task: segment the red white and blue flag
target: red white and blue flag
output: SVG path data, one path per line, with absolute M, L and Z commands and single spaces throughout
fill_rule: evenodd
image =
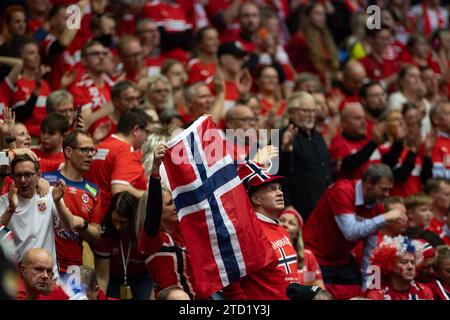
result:
M 276 258 L 272 249 L 257 220 L 256 215 L 236 170 L 236 166 L 227 150 L 223 139 L 209 116 L 202 116 L 187 129 L 168 143 L 168 150 L 163 161 L 178 214 L 181 233 L 185 241 L 194 274 L 198 299 L 203 299 L 242 277 L 264 267 Z

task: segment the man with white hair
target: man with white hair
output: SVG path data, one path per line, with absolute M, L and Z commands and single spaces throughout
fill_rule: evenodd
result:
M 280 135 L 281 139 L 280 144 L 280 168 L 278 174 L 286 177 L 287 186 L 286 199 L 287 204 L 292 206 L 303 215 L 305 222 L 323 193 L 333 180 L 331 166 L 331 160 L 326 143 L 321 135 L 315 129 L 316 108 L 314 98 L 307 92 L 300 91 L 292 95 L 287 102 L 286 110 L 290 123 L 286 128 L 282 129 Z

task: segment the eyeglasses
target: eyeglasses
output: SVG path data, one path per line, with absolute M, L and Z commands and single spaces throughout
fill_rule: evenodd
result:
M 90 56 L 98 56 L 96 57 L 102 56 L 106 56 L 104 57 L 108 56 L 108 52 L 106 51 L 93 51 L 95 52 L 90 52 L 85 55 Z
M 38 172 L 25 172 L 23 173 L 16 173 L 12 174 L 12 178 L 15 180 L 21 180 L 24 176 L 25 180 L 29 180 Z
M 315 114 L 317 111 L 314 109 L 305 109 L 300 108 L 296 109 L 296 110 L 305 114 Z
M 97 154 L 98 150 L 96 148 L 90 147 L 83 147 L 69 146 L 72 148 L 78 150 L 83 154 L 86 155 L 90 153 L 94 156 Z
M 152 131 L 146 128 L 140 127 L 139 128 L 144 131 L 145 131 L 147 135 L 149 135 L 153 132 Z
M 248 117 L 246 118 L 233 118 L 233 120 L 240 121 L 247 123 L 253 123 L 257 121 L 257 118 L 255 117 Z

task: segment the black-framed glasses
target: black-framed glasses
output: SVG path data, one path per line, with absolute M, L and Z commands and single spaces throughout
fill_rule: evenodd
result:
M 25 178 L 25 180 L 30 180 L 37 172 L 37 171 L 35 172 L 30 172 L 18 173 L 14 173 L 10 176 L 15 180 L 22 180 L 20 179 Z
M 90 153 L 94 156 L 97 154 L 98 150 L 96 148 L 92 147 L 83 147 L 69 146 L 73 149 L 79 150 L 82 154 L 86 155 Z
M 147 135 L 149 135 L 153 132 L 152 131 L 146 128 L 140 127 L 139 128 L 145 131 Z

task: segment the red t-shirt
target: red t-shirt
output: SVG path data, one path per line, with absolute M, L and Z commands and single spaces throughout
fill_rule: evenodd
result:
M 99 188 L 101 193 L 102 213 L 105 214 L 109 206 L 111 199 L 111 185 L 116 184 L 130 185 L 141 190 L 146 190 L 147 186 L 147 178 L 145 174 L 144 169 L 141 163 L 142 155 L 140 150 L 136 151 L 126 142 L 120 139 L 115 135 L 113 135 L 97 145 L 98 152 L 91 164 L 89 171 L 85 175 L 86 178 L 96 184 Z
M 313 252 L 319 264 L 322 265 L 335 267 L 347 265 L 351 260 L 351 250 L 357 245 L 359 241 L 347 241 L 335 221 L 335 217 L 344 214 L 355 214 L 359 217 L 368 219 L 376 216 L 384 212 L 383 205 L 377 204 L 372 207 L 356 204 L 356 180 L 339 180 L 328 188 L 311 214 L 304 227 L 303 232 L 305 247 Z
M 314 255 L 310 250 L 306 249 L 303 251 L 304 257 L 304 268 L 298 270 L 298 282 L 301 284 L 311 284 L 318 280 L 322 280 L 322 276 L 320 268 Z
M 212 80 L 216 71 L 217 65 L 215 62 L 206 63 L 197 58 L 194 58 L 189 61 L 186 68 L 188 75 L 188 84 L 193 84 L 197 82 L 212 82 Z
M 366 298 L 374 300 L 433 300 L 433 294 L 431 290 L 426 285 L 413 281 L 410 286 L 409 290 L 405 291 L 398 291 L 394 289 L 391 285 L 387 284 L 381 289 L 374 289 L 366 291 Z
M 40 126 L 42 122 L 46 115 L 46 100 L 50 92 L 50 88 L 48 84 L 45 80 L 42 80 L 41 88 L 39 92 L 37 100 L 31 117 L 24 121 L 24 125 L 26 126 L 32 137 L 39 137 L 40 133 Z M 13 93 L 10 97 L 9 104 L 13 111 L 19 105 L 23 105 L 30 97 L 32 93 L 36 86 L 36 80 L 31 80 L 19 75 L 19 77 L 15 84 L 15 88 L 13 91 L 9 91 Z
M 445 221 L 440 221 L 434 217 L 431 218 L 430 224 L 427 230 L 431 231 L 439 235 L 443 232 L 443 229 L 445 225 Z
M 359 60 L 363 65 L 366 71 L 368 78 L 374 81 L 380 81 L 399 71 L 398 61 L 395 60 L 385 59 L 385 57 L 381 63 L 370 54 Z
M 283 100 L 276 105 L 273 104 L 268 101 L 267 99 L 263 98 L 259 100 L 260 101 L 262 109 L 261 111 L 261 115 L 265 115 L 270 111 L 276 112 L 275 113 L 275 115 L 280 116 L 282 116 L 284 113 L 286 106 L 286 102 L 287 101 Z
M 275 253 L 276 259 L 265 267 L 240 279 L 241 280 L 224 289 L 225 299 L 268 300 L 287 300 L 286 289 L 289 284 L 294 282 L 298 282 L 298 265 L 297 254 L 284 228 L 275 221 L 258 213 L 257 214 L 258 220 Z
M 70 93 L 73 95 L 73 99 L 74 107 L 81 105 L 84 107 L 90 107 L 94 112 L 103 106 L 103 105 L 111 100 L 110 94 L 111 88 L 114 84 L 112 80 L 105 74 L 103 77 L 104 83 L 101 87 L 95 84 L 90 76 L 87 72 L 82 74 L 79 81 L 75 82 L 69 89 Z
M 171 33 L 182 32 L 189 29 L 192 29 L 192 26 L 189 22 L 184 9 L 178 4 L 173 2 L 169 3 L 153 2 L 149 2 L 144 5 L 141 11 L 141 19 L 149 18 L 155 20 L 158 26 L 162 26 L 167 32 Z
M 407 197 L 413 194 L 419 193 L 421 189 L 421 184 L 422 184 L 420 176 L 422 168 L 423 160 L 423 147 L 421 147 L 416 157 L 415 164 L 414 168 L 409 176 L 405 182 L 397 181 L 394 182 L 394 186 L 391 192 L 391 196 L 396 196 Z M 408 153 L 408 149 L 404 148 L 402 153 L 399 158 L 397 166 L 401 166 L 404 162 Z
M 86 180 L 78 182 L 69 180 L 58 171 L 44 173 L 43 178 L 47 180 L 51 185 L 55 185 L 59 179 L 65 181 L 67 187 L 63 199 L 66 206 L 72 214 L 78 216 L 91 223 L 100 225 L 103 218 L 100 208 L 100 196 L 98 187 Z M 73 265 L 83 265 L 82 256 L 83 251 L 82 240 L 78 231 L 66 230 L 62 228 L 55 228 L 55 239 L 57 258 L 60 272 L 66 272 L 68 266 Z
M 56 162 L 61 163 L 65 161 L 64 155 L 62 151 L 52 154 L 45 153 L 41 148 L 39 145 L 37 148 L 33 148 L 31 149 L 40 159 L 44 159 L 49 160 Z
M 433 292 L 434 300 L 450 300 L 450 285 L 438 280 L 429 283 L 427 283 L 427 285 L 431 290 Z
M 151 275 L 157 293 L 163 289 L 173 285 L 177 285 L 190 295 L 191 299 L 195 299 L 195 284 L 191 266 L 188 254 L 184 245 L 183 239 L 176 233 L 172 235 L 161 231 L 154 237 L 148 236 L 142 229 L 138 245 L 139 250 L 143 252 L 148 257 L 145 262 L 148 270 Z
M 439 131 L 432 151 L 433 173 L 433 177 L 439 177 L 450 178 L 450 135 L 443 132 Z

